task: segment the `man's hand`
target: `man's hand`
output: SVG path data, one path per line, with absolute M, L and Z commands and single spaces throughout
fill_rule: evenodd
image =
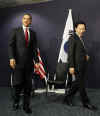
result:
M 86 61 L 88 61 L 90 57 L 87 55 L 86 56 Z
M 74 67 L 70 67 L 72 68 L 69 68 L 69 71 L 71 75 L 74 75 L 75 74 L 75 70 Z
M 15 69 L 16 63 L 15 59 L 10 59 L 10 65 L 12 69 Z

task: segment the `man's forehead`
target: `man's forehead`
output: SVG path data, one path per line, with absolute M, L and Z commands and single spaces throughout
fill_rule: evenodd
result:
M 85 25 L 83 24 L 78 24 L 77 28 L 78 27 L 85 27 Z
M 23 16 L 23 18 L 30 18 L 30 16 L 26 14 L 26 15 Z

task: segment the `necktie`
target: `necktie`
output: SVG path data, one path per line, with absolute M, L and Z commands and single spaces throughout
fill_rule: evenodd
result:
M 81 41 L 85 49 L 85 47 L 84 42 L 82 38 Z
M 25 31 L 25 35 L 26 45 L 27 48 L 28 42 L 28 31 L 26 27 Z

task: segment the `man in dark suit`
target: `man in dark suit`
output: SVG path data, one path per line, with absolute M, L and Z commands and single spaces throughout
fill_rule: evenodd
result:
M 71 86 L 69 91 L 65 93 L 67 94 L 66 95 L 65 100 L 68 105 L 72 105 L 72 98 L 75 94 L 78 90 L 79 91 L 81 99 L 83 106 L 84 107 L 92 110 L 96 109 L 95 106 L 94 106 L 91 104 L 86 92 L 85 87 L 85 75 L 88 59 L 89 61 L 89 56 L 87 54 L 83 40 L 83 33 L 84 33 L 86 29 L 86 24 L 82 21 L 80 21 L 75 24 L 75 33 L 69 38 L 68 51 L 68 63 L 69 73 L 69 77 L 68 81 L 70 84 L 68 86 L 70 85 Z M 75 81 L 72 82 L 72 75 L 75 75 Z M 66 89 L 68 88 L 67 86 Z
M 22 26 L 14 29 L 12 31 L 10 34 L 10 38 L 8 46 L 8 50 L 9 56 L 10 66 L 13 70 L 14 72 L 13 79 L 13 83 L 15 91 L 14 98 L 13 108 L 16 110 L 19 108 L 20 96 L 20 95 L 22 88 L 24 92 L 23 109 L 26 113 L 32 113 L 32 111 L 30 107 L 30 102 L 32 83 L 32 79 L 33 65 L 33 57 L 34 59 L 35 60 L 37 69 L 38 69 L 39 65 L 38 63 L 39 61 L 37 54 L 37 43 L 35 31 L 34 33 L 29 27 L 32 21 L 32 16 L 29 14 L 24 14 L 23 18 L 22 19 Z

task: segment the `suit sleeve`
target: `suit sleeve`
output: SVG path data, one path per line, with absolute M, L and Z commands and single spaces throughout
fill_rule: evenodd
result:
M 34 36 L 33 41 L 34 39 L 33 44 L 33 56 L 36 63 L 39 63 L 38 53 L 37 49 L 38 47 L 37 46 L 37 42 L 36 33 L 34 31 Z
M 16 29 L 13 29 L 10 34 L 8 44 L 8 51 L 9 59 L 15 59 L 15 54 L 16 40 Z
M 68 63 L 69 69 L 71 67 L 75 67 L 75 62 L 74 64 L 75 56 L 75 40 L 73 36 L 72 35 L 69 39 L 69 43 L 68 52 Z

